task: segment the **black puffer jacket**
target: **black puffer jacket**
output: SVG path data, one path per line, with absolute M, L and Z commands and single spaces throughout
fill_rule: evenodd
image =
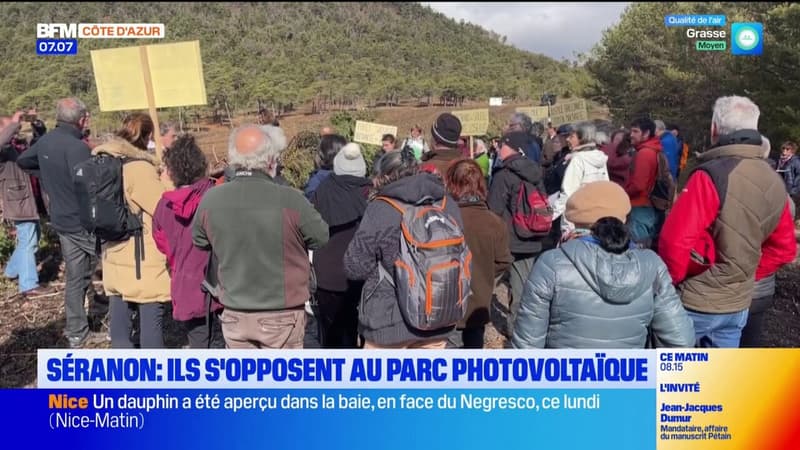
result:
M 401 214 L 388 203 L 382 200 L 374 200 L 369 203 L 359 226 L 344 256 L 344 264 L 345 274 L 352 280 L 366 280 L 363 292 L 371 294 L 368 299 L 362 301 L 359 310 L 359 331 L 367 341 L 384 346 L 419 341 L 445 338 L 453 327 L 430 331 L 421 331 L 409 327 L 403 318 L 394 288 L 387 282 L 379 283 L 379 273 L 377 264 L 381 264 L 390 273 L 394 273 L 394 263 L 400 254 Z M 382 188 L 379 195 L 414 204 L 427 198 L 433 201 L 441 200 L 446 195 L 444 187 L 437 176 L 427 173 L 424 173 L 401 179 Z M 463 222 L 457 202 L 448 196 L 444 210 L 453 217 L 463 228 Z
M 524 156 L 518 154 L 510 157 L 503 161 L 499 161 L 493 172 L 492 181 L 487 202 L 490 209 L 502 218 L 508 227 L 510 235 L 510 249 L 513 254 L 524 255 L 535 254 L 541 252 L 542 246 L 541 242 L 542 238 L 522 239 L 517 236 L 513 229 L 511 221 L 511 209 L 512 200 L 518 191 L 522 179 L 544 190 L 542 182 L 542 170 L 538 164 Z

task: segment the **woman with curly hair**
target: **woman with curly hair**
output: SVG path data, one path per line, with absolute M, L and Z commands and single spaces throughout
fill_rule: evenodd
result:
M 198 206 L 205 193 L 214 186 L 214 182 L 207 176 L 208 168 L 206 158 L 192 136 L 187 135 L 177 138 L 164 156 L 165 174 L 172 182 L 176 188 L 163 194 L 158 204 L 154 217 L 154 236 L 158 249 L 166 256 L 171 275 L 171 294 L 173 309 L 173 318 L 184 325 L 188 336 L 188 341 L 191 348 L 211 348 L 209 330 L 206 320 L 207 311 L 204 293 L 201 289 L 209 259 L 209 252 L 195 247 L 192 241 L 192 221 Z M 218 313 L 221 308 L 220 303 L 212 302 L 212 311 Z M 211 314 L 211 320 L 215 323 L 216 314 Z M 215 347 L 222 347 L 220 339 Z

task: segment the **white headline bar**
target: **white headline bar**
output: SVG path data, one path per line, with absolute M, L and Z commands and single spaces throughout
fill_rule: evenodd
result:
M 643 350 L 453 350 L 442 352 L 423 350 L 295 350 L 197 350 L 165 349 L 141 351 L 131 350 L 87 350 L 43 349 L 38 351 L 38 388 L 123 388 L 157 389 L 168 388 L 191 389 L 385 389 L 389 388 L 448 389 L 490 388 L 495 389 L 653 389 L 656 385 L 656 352 Z

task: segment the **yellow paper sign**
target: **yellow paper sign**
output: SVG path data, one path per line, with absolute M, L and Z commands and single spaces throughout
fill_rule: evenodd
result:
M 535 122 L 547 119 L 548 115 L 548 106 L 535 106 L 533 107 L 520 107 L 516 108 L 516 113 L 522 113 L 527 115 Z
M 551 106 L 551 121 L 554 126 L 588 120 L 588 113 L 585 100 L 579 100 L 571 102 L 559 104 Z
M 155 107 L 170 107 L 196 105 L 203 105 L 207 103 L 199 41 L 190 41 L 178 43 L 151 45 L 146 46 L 150 76 L 152 81 Z M 91 55 L 101 111 L 111 111 L 147 109 L 148 105 L 142 64 L 139 47 L 120 48 L 91 51 Z
M 462 128 L 461 136 L 479 136 L 484 135 L 487 133 L 489 122 L 489 109 L 478 109 L 476 110 L 470 110 L 454 111 L 451 113 L 461 120 Z
M 381 145 L 383 135 L 390 134 L 396 137 L 397 133 L 397 127 L 361 121 L 357 121 L 354 132 L 354 142 L 376 145 Z

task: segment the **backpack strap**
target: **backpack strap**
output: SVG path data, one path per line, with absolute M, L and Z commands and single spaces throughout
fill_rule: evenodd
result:
M 381 200 L 386 202 L 395 209 L 402 215 L 405 214 L 405 210 L 403 207 L 393 200 L 387 197 L 383 196 L 379 196 L 374 198 L 377 200 Z

